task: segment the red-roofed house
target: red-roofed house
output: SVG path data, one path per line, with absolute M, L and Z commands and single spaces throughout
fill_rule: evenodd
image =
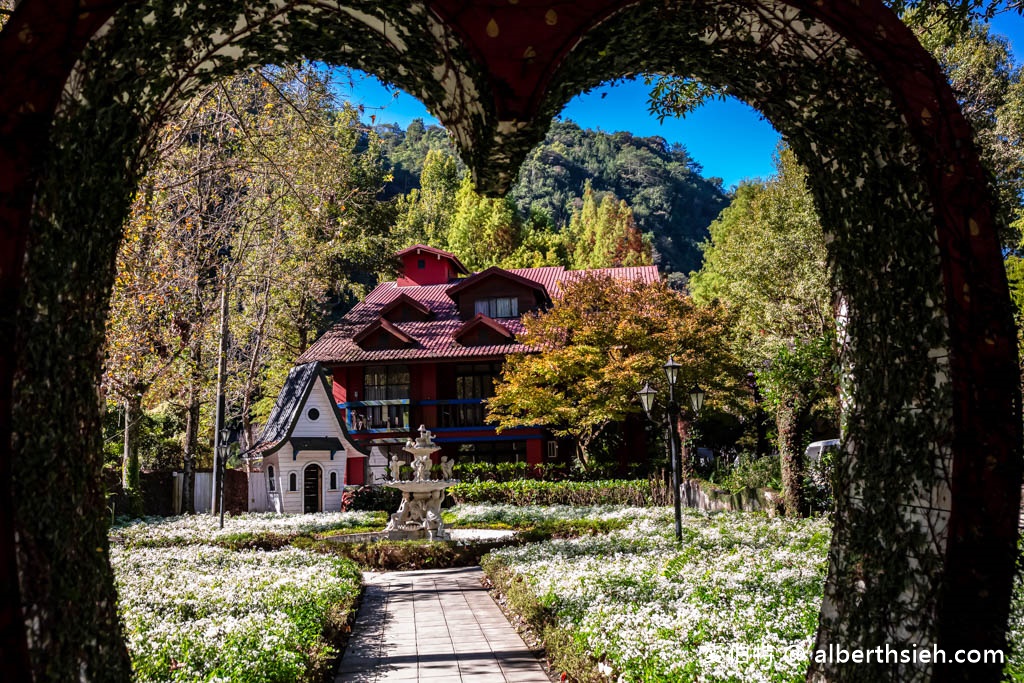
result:
M 299 363 L 319 361 L 333 374 L 333 393 L 353 439 L 372 454 L 370 462 L 383 464 L 393 455 L 406 456 L 400 448 L 422 423 L 432 430 L 444 453 L 461 462 L 525 462 L 536 465 L 557 457 L 557 444 L 542 427 L 508 429 L 499 434 L 485 423 L 483 401 L 493 394 L 493 386 L 506 354 L 530 349 L 516 340 L 523 333 L 522 314 L 547 307 L 559 294 L 559 285 L 586 273 L 557 267 L 506 270 L 495 267 L 471 275 L 454 254 L 420 244 L 399 252 L 403 274 L 395 281 L 381 283 L 301 356 Z M 590 270 L 617 278 L 652 282 L 660 278 L 655 266 Z M 369 483 L 371 474 L 363 459 L 349 460 L 346 483 Z

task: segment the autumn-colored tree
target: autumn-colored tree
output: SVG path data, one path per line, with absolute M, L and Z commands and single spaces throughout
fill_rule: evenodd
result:
M 519 426 L 544 425 L 557 435 L 574 438 L 580 465 L 591 467 L 591 447 L 610 424 L 640 410 L 636 393 L 645 382 L 664 383 L 663 365 L 670 354 L 682 365 L 681 382 L 699 382 L 707 388 L 711 402 L 728 405 L 737 395 L 739 372 L 726 344 L 729 317 L 721 306 L 700 307 L 662 282 L 644 283 L 588 274 L 567 284 L 550 310 L 524 316 L 526 331 L 521 340 L 535 351 L 509 356 L 493 397 L 487 401 L 488 419 L 497 422 L 499 430 Z
M 200 455 L 200 433 L 211 433 L 212 371 L 216 356 L 217 296 L 227 286 L 232 303 L 228 388 L 232 422 L 240 424 L 242 446 L 252 444 L 253 420 L 268 411 L 282 374 L 330 321 L 333 308 L 357 297 L 383 268 L 394 248 L 388 230 L 393 218 L 389 205 L 376 199 L 387 177 L 377 138 L 362 127 L 354 110 L 335 103 L 326 74 L 311 67 L 258 69 L 215 84 L 198 96 L 163 130 L 161 157 L 144 181 L 122 251 L 118 281 L 124 292 L 115 291 L 108 331 L 107 388 L 116 393 L 123 385 L 149 388 L 144 399 L 137 390 L 126 394 L 148 405 L 170 401 L 185 414 L 184 463 L 187 473 Z M 146 317 L 134 283 L 154 280 L 167 283 L 155 313 Z M 133 352 L 138 346 L 155 349 L 145 357 Z M 138 368 L 125 363 L 128 355 L 138 360 Z M 187 484 L 183 504 L 189 510 Z M 161 352 L 171 360 L 161 365 Z

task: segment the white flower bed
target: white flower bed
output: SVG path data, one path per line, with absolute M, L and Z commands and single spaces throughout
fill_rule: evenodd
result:
M 578 634 L 588 651 L 622 681 L 781 681 L 802 680 L 815 631 L 825 577 L 830 530 L 827 520 L 770 520 L 759 515 L 739 513 L 709 515 L 685 511 L 682 547 L 675 546 L 671 511 L 666 509 L 581 509 L 576 517 L 621 515 L 632 520 L 627 528 L 602 535 L 551 541 L 495 551 L 493 556 L 524 577 L 542 604 L 557 613 L 563 627 Z M 549 513 L 569 515 L 567 509 Z
M 549 506 L 531 505 L 520 506 L 508 504 L 460 504 L 445 512 L 446 523 L 464 526 L 475 524 L 505 524 L 511 526 L 527 525 L 540 522 L 592 519 L 601 520 L 631 518 L 645 514 L 650 509 L 607 505 L 585 506 L 553 505 Z
M 202 514 L 163 518 L 153 517 L 130 521 L 114 527 L 111 531 L 112 541 L 131 544 L 194 543 L 210 542 L 244 534 L 274 533 L 290 535 L 321 532 L 383 523 L 383 517 L 377 512 L 354 511 L 350 512 L 329 512 L 299 515 L 286 515 L 271 513 L 250 513 L 234 516 L 226 516 L 223 529 L 219 529 L 219 517 Z
M 359 589 L 360 575 L 352 562 L 293 549 L 277 551 L 236 551 L 203 545 L 163 548 L 122 548 L 114 544 L 111 557 L 119 595 L 119 608 L 138 681 L 230 681 L 260 682 L 299 680 L 315 661 L 329 656 L 334 650 L 320 637 L 329 610 L 349 604 Z

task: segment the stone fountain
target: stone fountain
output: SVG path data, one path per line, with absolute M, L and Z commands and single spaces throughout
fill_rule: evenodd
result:
M 390 540 L 412 540 L 419 539 L 442 540 L 447 538 L 440 511 L 447 487 L 458 482 L 452 478 L 454 462 L 443 456 L 440 463 L 444 479 L 434 480 L 429 479 L 432 463 L 431 455 L 441 449 L 434 441 L 432 433 L 421 424 L 419 430 L 420 436 L 414 440 L 410 439 L 403 449 L 412 455 L 413 480 L 409 481 L 400 480 L 399 471 L 403 464 L 396 455 L 392 457 L 389 469 L 390 477 L 383 486 L 402 490 L 402 500 L 397 512 L 391 515 L 390 520 L 384 531 Z

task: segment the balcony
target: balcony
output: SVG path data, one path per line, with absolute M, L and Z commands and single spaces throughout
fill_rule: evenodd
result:
M 410 399 L 388 399 L 382 400 L 352 401 L 338 405 L 346 411 L 346 420 L 349 431 L 365 433 L 403 431 L 407 433 L 410 429 Z
M 444 429 L 493 426 L 486 423 L 486 407 L 482 398 L 469 399 L 455 399 L 412 401 L 404 399 L 353 401 L 339 404 L 339 408 L 345 410 L 348 431 L 356 433 L 394 432 L 410 432 L 410 423 L 411 409 L 416 406 L 437 406 L 438 420 L 436 427 Z

